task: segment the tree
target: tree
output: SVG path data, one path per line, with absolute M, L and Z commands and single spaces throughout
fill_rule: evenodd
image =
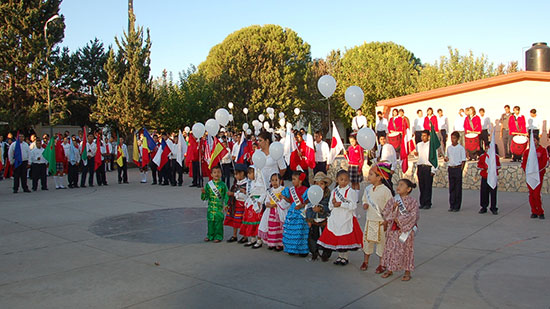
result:
M 358 86 L 363 90 L 365 97 L 362 109 L 366 116 L 369 124 L 374 124 L 375 118 L 375 108 L 378 101 L 392 98 L 409 94 L 415 92 L 415 85 L 421 65 L 420 60 L 411 52 L 402 46 L 391 42 L 370 42 L 347 50 L 342 57 L 338 58 L 340 51 L 331 52 L 329 63 L 334 67 L 335 77 L 338 83 L 336 92 L 333 99 L 335 110 L 346 124 L 350 125 L 354 112 L 345 101 L 344 96 L 345 90 L 352 85 Z
M 236 112 L 234 116 L 237 123 L 242 122 L 245 117 L 241 112 L 245 106 L 249 109 L 251 115 L 263 113 L 268 106 L 275 108 L 278 112 L 282 111 L 290 117 L 294 108 L 303 106 L 307 97 L 306 90 L 306 78 L 308 66 L 311 61 L 310 46 L 301 39 L 293 30 L 275 25 L 259 26 L 255 25 L 237 31 L 226 37 L 224 41 L 211 49 L 206 60 L 199 65 L 199 76 L 204 76 L 213 89 L 213 96 L 210 104 L 215 107 L 225 107 L 229 101 L 234 103 Z M 204 120 L 214 115 L 204 113 L 199 120 Z
M 44 26 L 47 20 L 59 12 L 60 0 L 13 0 L 0 3 L 0 16 L 2 16 L 2 23 L 0 23 L 0 120 L 9 122 L 9 129 L 27 128 L 38 122 L 47 120 L 45 89 L 50 86 L 45 83 L 45 70 L 49 68 L 46 63 L 48 46 L 53 46 L 61 41 L 64 36 L 64 16 L 48 24 L 48 33 L 47 44 L 44 35 Z
M 117 52 L 111 49 L 104 67 L 108 82 L 99 84 L 94 91 L 98 98 L 97 104 L 93 107 L 92 118 L 101 124 L 115 127 L 127 134 L 136 129 L 154 124 L 154 120 L 157 109 L 153 96 L 152 83 L 150 76 L 150 56 L 151 42 L 148 28 L 145 40 L 143 27 L 135 27 L 135 16 L 130 12 L 131 26 L 128 33 L 124 33 L 124 37 L 120 40 L 115 37 L 115 41 L 118 48 Z

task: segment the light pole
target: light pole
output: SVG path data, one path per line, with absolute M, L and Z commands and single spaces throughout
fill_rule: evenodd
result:
M 56 14 L 47 20 L 44 27 L 44 36 L 47 47 L 46 60 L 46 76 L 47 92 L 48 114 L 49 118 L 50 134 L 50 138 L 53 138 L 53 129 L 51 117 L 51 109 L 50 92 L 49 71 L 49 64 L 50 48 L 47 37 L 47 29 L 48 23 L 60 17 Z

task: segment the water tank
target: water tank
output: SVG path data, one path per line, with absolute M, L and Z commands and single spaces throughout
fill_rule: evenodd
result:
M 526 62 L 526 71 L 533 71 L 550 72 L 550 48 L 546 42 L 539 42 L 537 43 L 533 43 L 531 48 L 527 50 L 525 55 L 526 59 L 525 64 Z

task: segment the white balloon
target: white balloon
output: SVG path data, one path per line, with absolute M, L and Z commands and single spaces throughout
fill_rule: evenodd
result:
M 265 120 L 265 116 L 262 114 L 261 113 L 258 117 L 259 121 L 262 122 Z
M 361 106 L 363 102 L 364 98 L 364 94 L 361 88 L 357 86 L 351 86 L 346 89 L 345 94 L 345 99 L 348 104 L 355 110 L 358 110 Z
M 324 75 L 319 78 L 318 83 L 317 85 L 320 92 L 324 97 L 328 99 L 335 92 L 336 86 L 336 81 L 332 76 L 328 75 Z
M 229 114 L 229 121 L 233 121 L 234 120 L 233 115 L 234 114 Z
M 263 127 L 263 124 L 261 122 L 257 121 L 254 125 L 254 129 L 258 131 Z
M 299 108 L 295 108 L 294 111 L 295 115 L 299 115 L 300 113 L 300 109 Z
M 283 156 L 284 148 L 283 144 L 279 142 L 274 142 L 270 144 L 269 151 L 271 157 L 276 161 L 278 161 Z
M 252 122 L 252 126 L 255 127 L 258 125 L 256 124 L 260 122 L 257 120 L 253 120 Z
M 307 196 L 312 205 L 317 206 L 322 199 L 324 194 L 323 190 L 320 186 L 316 185 L 312 185 L 308 190 L 307 192 Z
M 197 138 L 199 138 L 203 136 L 205 131 L 205 126 L 201 123 L 195 123 L 192 127 L 192 134 Z
M 229 102 L 228 105 L 229 109 L 233 109 L 234 105 L 232 102 Z
M 252 161 L 255 167 L 256 168 L 261 169 L 264 167 L 265 167 L 267 156 L 259 149 L 255 151 L 252 157 Z
M 280 112 L 278 116 L 280 117 L 278 118 L 284 118 L 285 116 L 286 115 L 282 112 Z
M 251 129 L 247 129 L 246 131 L 246 135 L 251 135 L 252 132 Z
M 292 126 L 293 127 L 291 123 L 287 123 L 286 126 L 287 130 L 292 130 Z
M 249 112 L 248 108 L 243 108 L 243 112 L 244 114 L 248 114 L 248 110 Z
M 370 128 L 366 127 L 362 127 L 357 133 L 357 141 L 362 148 L 366 150 L 370 150 L 374 147 L 376 140 L 376 135 L 374 131 Z
M 215 118 L 221 126 L 226 126 L 229 122 L 230 120 L 229 113 L 226 109 L 222 108 L 219 108 L 215 113 Z
M 256 129 L 255 132 L 255 134 L 256 136 L 260 134 L 260 130 Z
M 219 130 L 219 124 L 217 120 L 215 119 L 208 119 L 205 124 L 205 129 L 208 133 L 211 136 L 215 136 L 218 134 Z
M 184 129 L 185 132 L 188 133 L 192 130 L 188 127 L 190 126 L 186 126 Z
M 268 114 L 273 114 L 274 113 L 274 109 L 270 107 L 269 106 L 266 110 Z
M 270 128 L 270 125 L 266 120 L 263 124 L 263 126 L 266 130 Z
M 274 129 L 273 128 L 269 128 L 268 127 L 267 132 L 272 133 L 274 132 Z
M 286 122 L 287 121 L 283 118 L 279 119 L 279 125 L 282 127 L 284 127 Z
M 273 113 L 269 113 L 271 114 L 268 114 L 269 118 L 272 120 L 273 120 L 275 116 Z
M 243 131 L 247 131 L 249 128 L 249 127 L 248 123 L 244 123 L 242 126 Z

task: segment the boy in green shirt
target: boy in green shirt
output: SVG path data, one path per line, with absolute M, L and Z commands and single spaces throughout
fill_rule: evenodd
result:
M 220 243 L 223 237 L 224 208 L 226 207 L 228 200 L 228 194 L 227 196 L 228 189 L 225 183 L 220 180 L 222 173 L 220 166 L 214 166 L 211 171 L 212 180 L 208 182 L 206 186 L 202 190 L 201 199 L 208 201 L 207 219 L 208 225 L 208 232 L 207 237 L 203 240 L 207 242 L 212 240 L 216 243 Z

